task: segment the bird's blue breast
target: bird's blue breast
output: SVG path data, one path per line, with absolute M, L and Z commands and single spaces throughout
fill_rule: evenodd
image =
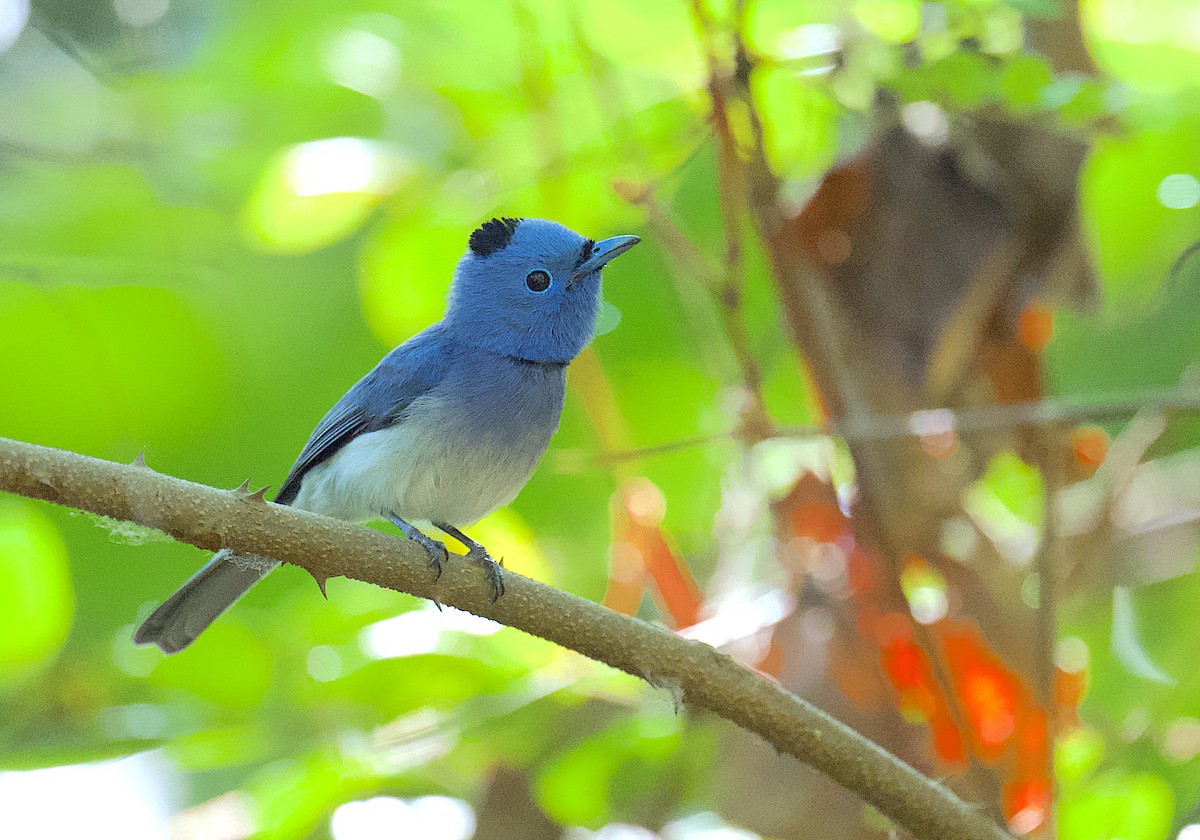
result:
M 533 364 L 449 342 L 441 348 L 439 362 L 445 366 L 437 385 L 406 407 L 390 427 L 359 436 L 305 476 L 296 506 L 345 519 L 364 520 L 389 512 L 411 520 L 425 520 L 465 526 L 513 500 L 528 479 L 558 425 L 565 395 L 565 371 L 562 366 Z

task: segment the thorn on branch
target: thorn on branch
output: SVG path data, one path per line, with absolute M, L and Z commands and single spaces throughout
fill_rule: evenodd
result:
M 328 596 L 326 586 L 328 578 L 324 576 L 318 576 L 317 574 L 310 572 L 320 591 L 323 597 L 328 601 Z
M 150 470 L 145 459 L 145 448 L 143 447 L 132 461 L 130 465 L 134 467 Z
M 255 492 L 250 489 L 250 480 L 246 479 L 236 488 L 232 492 L 239 498 L 244 500 L 260 502 L 265 502 L 265 494 L 272 486 L 267 484 Z
M 515 575 L 512 584 L 524 591 L 503 610 L 509 625 L 588 655 L 633 675 L 646 674 L 651 683 L 669 692 L 679 709 L 686 702 L 710 710 L 774 743 L 858 794 L 917 837 L 974 840 L 1011 840 L 994 822 L 850 728 L 713 649 L 704 650 L 672 634 Z M 423 569 L 412 547 L 391 557 L 397 540 L 362 527 L 319 521 L 279 506 L 270 506 L 253 523 L 235 515 L 213 532 L 234 493 L 158 475 L 131 477 L 126 467 L 76 454 L 0 438 L 0 490 L 150 526 L 166 526 L 172 535 L 211 551 L 217 539 L 235 543 L 246 555 L 281 556 L 302 567 L 324 569 L 330 555 L 346 556 L 354 578 L 399 591 L 429 591 L 417 580 Z M 448 590 L 450 604 L 484 614 L 490 609 L 467 584 Z M 668 676 L 656 678 L 653 669 L 669 663 Z M 824 742 L 820 749 L 812 748 L 815 737 Z

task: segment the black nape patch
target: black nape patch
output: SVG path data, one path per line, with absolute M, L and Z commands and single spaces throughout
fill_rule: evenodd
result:
M 477 256 L 485 257 L 504 249 L 510 242 L 518 226 L 522 220 L 520 218 L 503 217 L 492 219 L 484 223 L 471 234 L 469 241 L 470 250 Z

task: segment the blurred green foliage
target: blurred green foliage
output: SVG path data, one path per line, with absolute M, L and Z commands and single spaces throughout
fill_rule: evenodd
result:
M 704 51 L 685 5 L 655 1 L 465 3 L 122 1 L 0 0 L 0 434 L 126 461 L 144 447 L 153 469 L 218 486 L 279 481 L 322 412 L 388 349 L 439 317 L 452 269 L 472 228 L 491 214 L 549 216 L 593 237 L 636 231 L 648 240 L 608 272 L 606 331 L 594 345 L 632 445 L 725 431 L 735 423 L 735 369 L 713 306 L 611 186 L 617 178 L 648 185 L 707 258 L 722 258 L 715 150 L 707 125 Z M 180 810 L 241 789 L 263 837 L 327 837 L 332 808 L 377 793 L 455 795 L 480 806 L 493 766 L 527 771 L 531 796 L 549 819 L 568 826 L 665 819 L 720 807 L 718 726 L 677 716 L 670 697 L 509 630 L 456 629 L 408 598 L 344 580 L 330 581 L 328 602 L 296 571 L 275 574 L 185 653 L 170 659 L 130 644 L 134 623 L 204 559 L 197 550 L 18 499 L 0 499 L 0 765 L 12 769 L 87 761 L 161 746 L 181 778 L 173 806 Z M 1086 394 L 1195 380 L 1200 334 L 1200 257 L 1161 286 L 1177 256 L 1200 232 L 1200 39 L 1189 0 L 1083 0 L 1086 44 L 1106 76 L 1060 74 L 1021 46 L 1028 21 L 1060 12 L 1053 0 L 813 0 L 758 0 L 747 7 L 746 33 L 761 62 L 752 79 L 771 163 L 799 202 L 825 170 L 866 141 L 876 92 L 939 103 L 950 115 L 987 105 L 1098 138 L 1081 178 L 1082 212 L 1108 303 L 1099 316 L 1061 315 L 1047 363 L 1052 393 Z M 1196 712 L 1197 578 L 1187 574 L 1137 591 L 1136 607 L 1154 617 L 1138 638 L 1177 686 L 1133 678 L 1110 651 L 1112 613 L 1094 603 L 1065 603 L 1062 629 L 1092 651 L 1083 730 L 1060 744 L 1061 837 L 1159 840 L 1200 799 L 1200 759 L 1163 751 L 1172 722 Z M 596 600 L 606 584 L 613 471 L 591 464 L 601 440 L 579 394 L 572 392 L 552 450 L 517 503 L 480 526 L 483 539 L 515 569 Z M 731 442 L 647 458 L 639 467 L 668 498 L 665 523 L 703 583 L 715 567 L 717 512 L 742 460 Z M 799 364 L 783 331 L 766 262 L 756 245 L 748 256 L 747 327 L 771 415 L 785 424 L 813 418 Z M 1043 483 L 1037 471 L 1005 455 L 977 486 L 981 499 L 1031 528 L 1041 523 Z M 1184 423 L 1161 441 L 1161 451 L 1199 458 L 1200 426 Z M 401 642 L 379 642 L 381 621 L 415 615 Z M 755 565 L 763 585 L 778 579 L 764 555 Z

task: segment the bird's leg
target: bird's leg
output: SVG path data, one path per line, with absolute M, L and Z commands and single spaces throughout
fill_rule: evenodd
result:
M 429 557 L 429 566 L 435 570 L 435 580 L 440 579 L 444 565 L 448 559 L 448 551 L 444 544 L 431 538 L 415 527 L 393 513 L 384 512 L 383 516 L 402 531 L 407 537 L 421 545 L 426 551 Z
M 487 550 L 483 545 L 469 537 L 460 530 L 451 525 L 438 522 L 432 522 L 436 527 L 460 542 L 468 548 L 467 558 L 483 566 L 492 587 L 493 603 L 505 592 L 502 567 L 489 554 Z

